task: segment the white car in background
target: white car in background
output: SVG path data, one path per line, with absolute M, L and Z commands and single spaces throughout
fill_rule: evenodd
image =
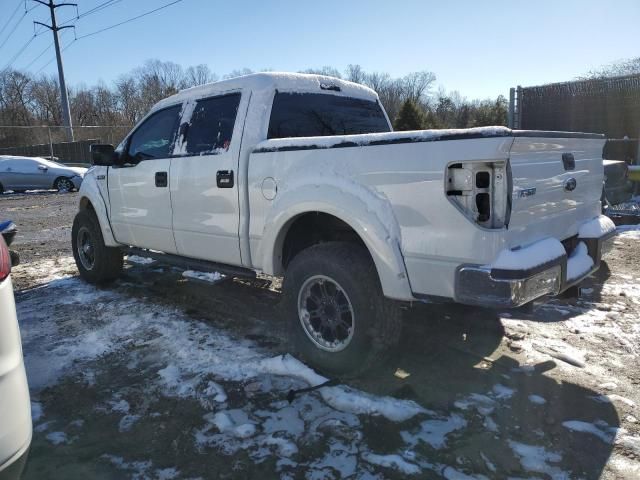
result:
M 30 399 L 22 352 L 21 341 L 16 312 L 11 275 L 11 259 L 9 251 L 4 239 L 0 235 L 0 480 L 19 478 L 25 463 L 32 436 L 32 424 Z
M 8 156 L 0 155 L 0 194 L 6 191 L 22 192 L 27 190 L 46 189 L 55 189 L 59 191 L 70 191 L 79 189 L 87 169 L 80 167 L 71 167 L 46 159 L 38 157 Z

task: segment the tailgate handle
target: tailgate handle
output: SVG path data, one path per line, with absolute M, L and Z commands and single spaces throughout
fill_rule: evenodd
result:
M 575 159 L 573 154 L 571 153 L 563 153 L 562 155 L 562 159 L 564 167 L 564 169 L 568 171 L 570 170 L 574 170 L 575 168 Z

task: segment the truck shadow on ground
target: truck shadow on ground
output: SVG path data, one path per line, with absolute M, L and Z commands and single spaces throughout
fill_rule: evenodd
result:
M 599 478 L 611 454 L 616 430 L 621 425 L 618 413 L 611 403 L 600 401 L 600 392 L 565 381 L 558 381 L 545 374 L 557 366 L 552 360 L 533 365 L 521 365 L 502 344 L 505 332 L 495 311 L 452 304 L 417 304 L 404 312 L 404 329 L 400 346 L 383 365 L 348 381 L 349 385 L 369 393 L 413 400 L 445 418 L 449 415 L 462 415 L 468 426 L 461 435 L 448 438 L 446 447 L 433 452 L 435 458 L 455 461 L 459 456 L 472 463 L 475 471 L 491 475 L 522 474 L 524 463 L 537 455 L 540 464 L 538 472 L 555 478 L 559 471 L 586 478 Z M 287 353 L 286 337 L 278 306 L 281 294 L 271 289 L 269 281 L 228 281 L 213 287 L 183 282 L 165 274 L 145 280 L 164 301 L 178 304 L 196 318 L 209 320 L 217 326 L 228 328 L 238 335 L 252 340 L 275 353 Z M 378 452 L 392 453 L 403 446 L 399 431 L 391 424 L 388 431 L 369 436 L 369 446 Z M 398 367 L 410 375 L 402 380 L 394 375 Z M 578 432 L 575 428 L 588 428 L 590 432 Z M 531 457 L 515 454 L 517 449 Z
M 543 447 L 548 454 L 557 453 L 562 457 L 557 464 L 563 471 L 586 478 L 599 478 L 612 452 L 614 432 L 621 425 L 618 414 L 613 404 L 597 401 L 601 393 L 566 381 L 558 381 L 545 374 L 558 366 L 552 359 L 533 365 L 523 365 L 510 356 L 509 350 L 502 343 L 505 332 L 495 311 L 452 304 L 440 305 L 417 305 L 406 312 L 402 343 L 388 364 L 370 372 L 355 382 L 358 388 L 375 393 L 410 398 L 430 409 L 462 412 L 471 426 L 463 436 L 448 447 L 460 455 L 476 459 L 480 451 L 494 463 L 499 472 L 517 472 L 510 450 L 514 450 L 515 443 Z M 478 395 L 499 398 L 502 387 L 513 390 L 512 395 L 488 406 L 491 412 L 482 410 L 482 404 L 470 415 L 468 406 Z M 602 436 L 572 431 L 566 422 L 581 426 L 601 425 Z M 404 380 L 394 377 L 395 368 L 400 368 L 411 375 Z M 554 474 L 543 469 L 537 473 L 546 473 L 555 479 Z

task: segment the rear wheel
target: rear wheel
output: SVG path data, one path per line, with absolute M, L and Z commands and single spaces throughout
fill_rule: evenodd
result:
M 383 296 L 375 266 L 365 249 L 356 244 L 341 242 L 328 242 L 313 246 L 299 253 L 291 262 L 287 270 L 283 287 L 285 313 L 288 319 L 288 330 L 293 349 L 306 361 L 319 370 L 338 375 L 355 374 L 384 359 L 387 352 L 398 343 L 401 331 L 401 321 L 400 310 L 396 304 Z
M 72 245 L 75 262 L 82 278 L 90 283 L 99 284 L 111 282 L 120 276 L 123 266 L 123 252 L 118 248 L 105 246 L 103 238 L 98 221 L 94 213 L 88 209 L 78 212 L 74 220 L 72 231 Z
M 0 182 L 0 194 L 3 194 L 4 192 L 4 187 Z
M 57 191 L 61 193 L 66 192 L 70 192 L 74 189 L 74 185 L 72 181 L 69 179 L 65 177 L 59 177 L 54 183 L 54 189 L 59 190 Z

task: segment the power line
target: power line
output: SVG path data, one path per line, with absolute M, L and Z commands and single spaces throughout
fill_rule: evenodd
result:
M 117 27 L 133 21 L 151 14 L 175 4 L 176 4 L 184 0 L 176 0 L 162 6 L 139 15 L 128 19 L 118 23 L 84 35 L 77 37 L 77 41 L 103 32 Z
M 34 76 L 38 74 L 54 61 L 57 57 L 52 57 L 34 73 Z M 76 39 L 74 38 L 64 46 L 61 50 L 61 52 L 63 52 L 67 50 L 73 43 L 75 43 Z
M 78 20 L 90 15 L 98 12 L 102 10 L 118 3 L 123 0 L 109 0 L 104 2 L 89 10 L 67 20 L 59 24 L 61 25 L 65 25 L 74 21 L 74 20 Z
M 5 45 L 22 21 L 26 16 L 33 8 L 32 9 L 26 10 L 25 11 L 22 16 L 18 19 L 18 21 L 11 30 L 5 39 L 0 45 L 0 49 Z
M 54 42 L 52 42 L 39 54 L 28 64 L 24 67 L 23 66 L 23 70 L 27 70 L 39 59 L 48 51 L 54 46 Z
M 70 18 L 60 23 L 60 25 L 65 25 L 70 23 L 81 19 L 85 17 L 98 12 L 102 10 L 118 3 L 123 0 L 108 0 L 87 11 Z
M 175 0 L 155 9 L 145 12 L 141 14 L 118 23 L 98 30 L 78 37 L 71 41 L 60 50 L 63 52 L 69 48 L 74 43 L 78 40 L 92 36 L 117 27 L 133 21 L 151 14 L 180 2 L 184 0 Z M 123 0 L 110 0 L 109 2 L 105 2 L 84 13 L 80 17 L 89 15 L 90 13 L 95 13 L 99 7 L 106 8 Z M 53 62 L 54 58 L 52 58 L 39 68 L 35 73 L 35 76 L 43 70 Z
M 13 18 L 18 11 L 23 1 L 24 0 L 19 0 L 17 5 L 15 9 L 7 21 L 4 25 L 0 30 L 0 35 L 2 35 L 2 34 Z
M 8 62 L 1 70 L 5 70 L 10 67 L 13 63 L 20 55 L 29 45 L 36 37 L 34 34 L 18 51 Z

